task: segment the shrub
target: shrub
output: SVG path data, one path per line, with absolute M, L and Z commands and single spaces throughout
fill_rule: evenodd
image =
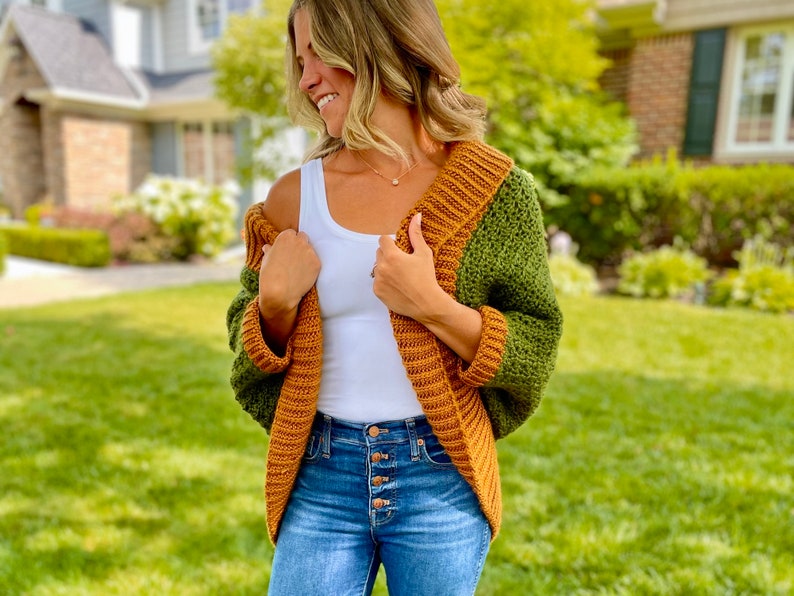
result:
M 651 252 L 632 256 L 622 263 L 619 268 L 620 280 L 618 286 L 619 292 L 637 297 L 664 298 L 670 297 L 674 298 L 683 296 L 694 291 L 708 280 L 711 275 L 705 260 L 682 246 L 681 242 L 676 242 L 674 246 L 664 246 Z
M 666 163 L 657 162 L 626 168 L 601 167 L 592 169 L 580 177 L 576 186 L 569 191 L 569 198 L 559 205 L 546 207 L 546 222 L 568 231 L 580 246 L 579 258 L 587 263 L 608 264 L 619 263 L 626 252 L 670 243 L 674 237 L 678 206 L 683 200 L 682 190 L 676 180 L 677 165 L 673 160 Z
M 236 237 L 234 220 L 237 212 L 236 196 L 240 190 L 234 182 L 221 186 L 213 186 L 192 180 L 150 176 L 135 193 L 115 199 L 115 207 L 118 213 L 135 213 L 145 215 L 157 224 L 165 235 L 174 239 L 173 256 L 178 259 L 186 259 L 193 255 L 211 256 L 216 254 Z
M 794 203 L 791 199 L 794 194 L 794 169 L 790 165 L 776 164 L 761 164 L 737 167 L 719 166 L 698 169 L 686 168 L 679 175 L 681 186 L 687 189 L 688 203 L 682 213 L 680 233 L 692 244 L 694 249 L 712 263 L 723 266 L 736 264 L 735 256 L 745 241 L 759 236 L 769 241 L 783 245 L 794 245 Z
M 722 267 L 736 265 L 735 255 L 745 241 L 757 235 L 781 245 L 794 245 L 794 168 L 788 165 L 709 166 L 705 167 L 681 166 L 672 153 L 666 161 L 656 160 L 627 168 L 613 167 L 592 168 L 578 178 L 566 201 L 545 206 L 546 223 L 567 230 L 582 247 L 578 258 L 588 263 L 611 264 L 618 263 L 626 252 L 645 250 L 671 243 L 678 236 L 691 246 L 695 253 L 707 259 L 710 264 Z
M 739 263 L 739 270 L 732 270 L 713 283 L 709 297 L 709 303 L 719 306 L 739 306 L 776 313 L 794 311 L 794 248 L 784 250 L 774 243 L 768 242 L 759 236 L 745 242 L 736 257 Z
M 53 202 L 49 199 L 48 199 L 41 202 L 36 203 L 29 206 L 25 209 L 24 214 L 26 222 L 31 226 L 47 225 L 51 225 L 51 216 L 54 210 Z
M 108 235 L 112 256 L 117 261 L 142 263 L 157 262 L 170 259 L 176 243 L 174 239 L 164 235 L 158 226 L 147 215 L 131 212 L 116 214 L 105 212 L 99 212 L 71 207 L 60 207 L 55 210 L 53 217 L 56 226 L 60 228 L 79 229 L 101 229 Z
M 107 234 L 98 230 L 75 230 L 37 227 L 33 226 L 13 226 L 2 229 L 8 243 L 8 252 L 14 255 L 84 267 L 99 267 L 108 265 L 111 259 L 110 249 Z
M 563 296 L 575 296 L 592 295 L 598 292 L 599 286 L 595 271 L 592 267 L 582 263 L 574 256 L 566 254 L 552 254 L 549 258 L 549 267 L 554 288 L 556 293 Z

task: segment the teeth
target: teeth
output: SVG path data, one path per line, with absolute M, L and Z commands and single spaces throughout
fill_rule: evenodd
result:
M 327 104 L 331 101 L 338 97 L 338 94 L 330 94 L 321 98 L 317 103 L 318 110 L 319 109 L 321 109 Z

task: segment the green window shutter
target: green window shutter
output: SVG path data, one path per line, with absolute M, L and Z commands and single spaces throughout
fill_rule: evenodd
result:
M 713 29 L 696 32 L 689 94 L 687 119 L 683 155 L 693 156 L 712 154 L 725 42 L 726 29 Z

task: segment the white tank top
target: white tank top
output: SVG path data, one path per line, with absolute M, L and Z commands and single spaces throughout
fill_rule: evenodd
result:
M 306 233 L 321 262 L 317 286 L 323 333 L 323 358 L 318 410 L 333 417 L 354 422 L 374 422 L 396 420 L 422 415 L 422 410 L 402 362 L 392 330 L 388 309 L 374 294 L 371 273 L 380 236 L 355 232 L 342 227 L 332 219 L 328 206 L 321 159 L 317 159 L 302 165 L 299 229 Z

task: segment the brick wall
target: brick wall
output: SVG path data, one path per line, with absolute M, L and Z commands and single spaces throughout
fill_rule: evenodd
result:
M 10 61 L 0 84 L 0 95 L 5 106 L 0 115 L 0 179 L 3 185 L 3 201 L 11 207 L 15 217 L 22 217 L 26 206 L 49 198 L 55 203 L 95 209 L 107 209 L 114 194 L 131 192 L 140 184 L 151 169 L 151 143 L 148 125 L 140 122 L 55 111 L 45 105 L 39 106 L 24 99 L 26 91 L 45 89 L 47 84 L 23 46 L 18 45 L 18 55 Z
M 682 153 L 685 132 L 692 57 L 694 48 L 694 36 L 690 33 L 640 38 L 633 47 L 602 52 L 603 56 L 611 60 L 612 64 L 600 77 L 601 88 L 618 100 L 627 103 L 629 112 L 636 122 L 640 138 L 640 158 L 666 154 L 671 147 Z
M 113 195 L 128 193 L 135 189 L 150 170 L 150 142 L 148 130 L 144 123 L 130 121 L 105 119 L 85 115 L 65 113 L 58 117 L 63 150 L 63 177 L 64 201 L 72 206 L 98 210 L 109 209 Z
M 641 157 L 649 157 L 655 154 L 665 154 L 669 148 L 674 148 L 681 154 L 684 141 L 692 56 L 694 47 L 694 38 L 692 34 L 687 33 L 639 39 L 631 54 L 625 99 L 631 115 L 636 121 L 640 137 Z
M 38 106 L 25 100 L 22 95 L 25 91 L 44 87 L 45 83 L 34 63 L 23 47 L 17 46 L 17 56 L 11 59 L 6 70 L 4 78 L 0 82 L 0 95 L 5 106 L 0 116 L 0 179 L 3 185 L 3 200 L 12 210 L 15 217 L 22 217 L 25 207 L 43 199 L 47 191 L 44 174 L 45 165 L 43 161 L 40 110 Z
M 602 56 L 610 60 L 611 64 L 604 72 L 599 80 L 600 85 L 603 90 L 610 94 L 613 98 L 622 102 L 626 102 L 628 92 L 631 61 L 632 53 L 632 49 L 618 49 L 600 52 Z

